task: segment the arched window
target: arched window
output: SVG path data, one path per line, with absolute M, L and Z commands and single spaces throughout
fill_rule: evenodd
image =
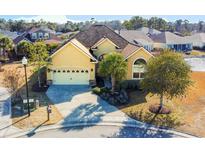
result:
M 146 61 L 144 59 L 140 58 L 140 59 L 135 60 L 132 67 L 133 73 L 133 79 L 142 79 L 145 71 Z
M 146 61 L 145 60 L 140 58 L 140 59 L 135 60 L 134 65 L 139 65 L 137 66 L 142 65 L 146 65 Z

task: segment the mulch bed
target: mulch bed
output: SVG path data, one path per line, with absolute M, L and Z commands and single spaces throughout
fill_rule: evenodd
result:
M 42 84 L 40 88 L 37 82 L 32 86 L 32 91 L 37 92 L 46 92 L 49 86 L 44 84 L 43 86 Z

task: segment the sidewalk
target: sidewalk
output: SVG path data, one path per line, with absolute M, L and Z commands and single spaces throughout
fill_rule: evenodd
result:
M 6 134 L 12 134 L 20 131 L 21 130 L 17 128 L 12 126 L 11 113 L 11 108 L 10 95 L 6 88 L 0 87 L 0 138 L 3 137 L 5 137 Z

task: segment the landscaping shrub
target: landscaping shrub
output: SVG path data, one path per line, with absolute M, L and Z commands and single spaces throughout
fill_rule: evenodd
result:
M 99 95 L 103 93 L 110 93 L 111 92 L 110 89 L 109 89 L 105 87 L 99 88 L 101 87 L 96 87 L 92 89 L 92 93 Z
M 96 87 L 92 89 L 92 93 L 99 95 L 101 94 L 101 89 L 98 87 Z
M 194 50 L 201 50 L 205 51 L 205 46 L 201 47 L 193 47 Z
M 101 89 L 100 87 L 101 93 L 110 93 L 112 91 L 106 87 L 102 87 Z
M 129 89 L 140 89 L 140 80 L 126 80 L 122 81 L 119 85 L 120 90 L 121 89 L 126 89 L 124 90 Z

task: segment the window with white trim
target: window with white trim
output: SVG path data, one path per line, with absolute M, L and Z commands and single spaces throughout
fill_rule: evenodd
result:
M 131 75 L 133 75 L 133 79 L 143 79 L 145 71 L 146 61 L 143 59 L 142 58 L 135 60 L 135 62 L 133 64 L 132 68 L 133 72 L 132 70 L 133 74 Z
M 32 33 L 31 35 L 32 39 L 37 39 L 37 34 L 36 33 Z
M 49 33 L 44 33 L 44 39 L 49 39 Z
M 39 39 L 42 39 L 43 37 L 43 33 L 41 32 L 38 33 Z

